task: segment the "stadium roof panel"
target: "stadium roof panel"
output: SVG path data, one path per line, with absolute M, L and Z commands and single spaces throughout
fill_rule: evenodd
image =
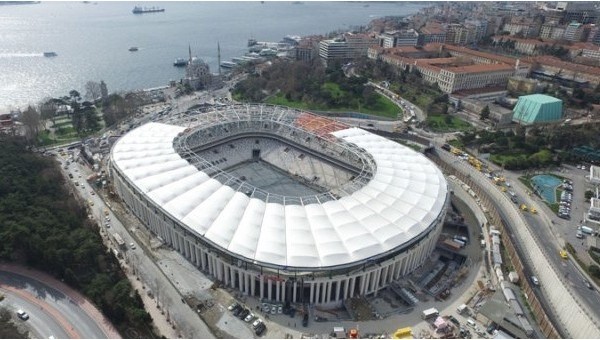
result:
M 447 198 L 446 182 L 442 174 L 429 159 L 409 148 L 358 128 L 345 128 L 331 133 L 330 137 L 337 143 L 353 144 L 369 153 L 376 165 L 375 173 L 369 182 L 348 195 L 321 203 L 307 199 L 308 204 L 292 204 L 270 203 L 224 184 L 191 165 L 175 150 L 174 140 L 186 127 L 158 123 L 148 123 L 124 135 L 112 149 L 113 166 L 134 186 L 151 201 L 191 230 L 223 250 L 252 261 L 275 266 L 306 268 L 342 266 L 371 259 L 403 246 L 438 222 Z M 291 121 L 288 113 L 282 114 L 279 109 L 277 118 Z M 261 111 L 261 119 L 269 115 L 269 110 Z M 237 110 L 236 117 L 244 117 L 244 111 Z

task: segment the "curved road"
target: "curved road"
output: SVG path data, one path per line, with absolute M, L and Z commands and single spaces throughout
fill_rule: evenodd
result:
M 25 321 L 35 338 L 47 338 L 51 336 L 58 338 L 120 338 L 119 334 L 94 305 L 69 287 L 44 273 L 26 269 L 15 265 L 5 264 L 0 264 L 0 290 L 6 297 L 2 304 L 15 312 L 19 309 L 26 311 L 30 316 L 29 320 Z

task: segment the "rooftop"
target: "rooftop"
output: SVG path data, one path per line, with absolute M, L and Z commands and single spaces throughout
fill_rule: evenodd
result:
M 531 95 L 520 96 L 518 100 L 524 99 L 535 102 L 536 103 L 542 104 L 553 103 L 562 102 L 560 99 L 550 96 L 542 94 L 533 94 Z

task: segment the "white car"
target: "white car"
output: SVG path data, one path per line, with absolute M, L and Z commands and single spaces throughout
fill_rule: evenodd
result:
M 130 248 L 133 249 L 131 250 L 136 249 L 136 247 L 134 243 L 130 243 Z
M 29 315 L 24 311 L 20 309 L 17 312 L 18 317 L 23 320 L 27 320 L 29 319 Z
M 247 315 L 244 320 L 245 322 L 249 322 L 253 320 L 255 316 L 253 313 L 251 313 Z
M 258 327 L 259 324 L 263 323 L 262 319 L 258 318 L 258 319 L 254 321 L 252 325 L 254 329 L 255 328 Z

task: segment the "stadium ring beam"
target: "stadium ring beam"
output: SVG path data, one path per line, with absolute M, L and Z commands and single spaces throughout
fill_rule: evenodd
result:
M 345 299 L 372 294 L 421 266 L 435 248 L 447 209 L 449 198 L 447 183 L 440 170 L 422 154 L 383 137 L 301 110 L 278 106 L 253 104 L 238 104 L 192 110 L 144 124 L 123 135 L 111 149 L 109 170 L 115 190 L 127 206 L 160 240 L 180 253 L 198 268 L 222 284 L 263 300 L 314 304 L 322 306 L 340 306 Z M 315 173 L 313 168 L 323 169 L 318 175 L 303 179 L 321 181 L 322 191 L 310 195 L 296 196 L 277 194 L 256 187 L 226 170 L 241 160 L 261 158 L 261 153 L 276 160 L 286 152 L 294 156 L 292 161 L 282 158 L 278 164 L 304 173 L 304 177 Z

